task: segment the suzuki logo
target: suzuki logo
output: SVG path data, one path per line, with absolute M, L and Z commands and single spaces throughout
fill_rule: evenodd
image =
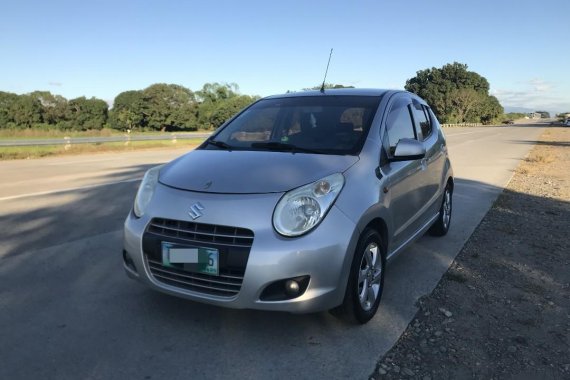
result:
M 203 215 L 202 210 L 204 210 L 204 208 L 199 202 L 194 204 L 193 204 L 190 209 L 189 214 L 192 218 L 194 220 L 202 216 Z

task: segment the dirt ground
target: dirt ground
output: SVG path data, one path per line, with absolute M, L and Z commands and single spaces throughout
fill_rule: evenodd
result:
M 419 311 L 397 343 L 378 363 L 374 373 L 370 377 L 374 379 L 570 379 L 570 128 L 552 128 L 546 129 L 529 155 L 519 166 L 508 186 L 478 227 L 432 293 L 418 300 Z

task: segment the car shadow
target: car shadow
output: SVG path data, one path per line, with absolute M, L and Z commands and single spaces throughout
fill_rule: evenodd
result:
M 538 145 L 546 146 L 563 147 L 570 147 L 570 141 L 542 141 L 520 140 L 511 140 L 510 142 L 519 144 Z

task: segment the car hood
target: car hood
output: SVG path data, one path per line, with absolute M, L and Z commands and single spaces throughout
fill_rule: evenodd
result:
M 320 179 L 331 174 L 344 171 L 358 161 L 358 156 L 345 156 L 280 152 L 253 151 L 194 150 L 166 165 L 161 169 L 159 179 L 160 183 L 172 187 L 191 191 L 215 193 L 249 194 L 262 193 L 275 193 L 284 192 L 303 185 Z

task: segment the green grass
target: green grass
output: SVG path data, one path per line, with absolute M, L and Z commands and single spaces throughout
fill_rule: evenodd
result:
M 203 139 L 186 139 L 174 141 L 170 139 L 168 140 L 142 141 L 132 141 L 128 143 L 120 142 L 66 145 L 50 145 L 11 147 L 0 147 L 0 160 L 25 159 L 31 159 L 54 156 L 69 155 L 74 155 L 87 153 L 110 152 L 124 152 L 147 149 L 184 148 L 192 149 L 204 141 Z

